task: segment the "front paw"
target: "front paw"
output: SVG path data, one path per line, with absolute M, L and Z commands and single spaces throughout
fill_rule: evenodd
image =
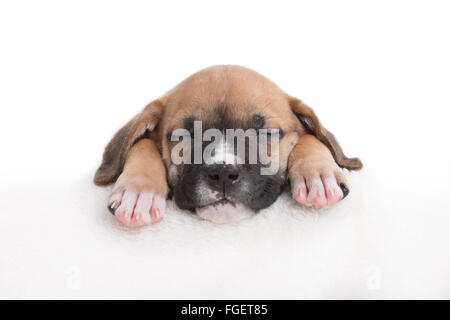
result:
M 324 169 L 313 170 L 315 169 L 301 170 L 295 174 L 295 178 L 291 179 L 291 187 L 293 198 L 298 202 L 307 206 L 326 207 L 330 207 L 347 196 L 349 192 L 345 178 L 339 168 L 332 171 Z
M 108 206 L 109 210 L 124 224 L 131 227 L 137 227 L 157 223 L 162 219 L 165 209 L 165 197 L 150 191 L 137 192 L 124 189 L 121 191 L 113 193 L 110 198 Z

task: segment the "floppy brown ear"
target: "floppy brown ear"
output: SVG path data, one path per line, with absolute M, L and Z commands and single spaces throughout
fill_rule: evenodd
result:
M 305 128 L 317 137 L 320 141 L 326 145 L 331 152 L 337 164 L 341 167 L 350 170 L 360 170 L 363 166 L 363 165 L 359 158 L 347 158 L 344 154 L 342 149 L 333 134 L 324 128 L 312 109 L 300 100 L 292 97 L 288 97 L 288 101 L 291 107 L 291 109 Z
M 137 140 L 153 130 L 156 126 L 161 118 L 164 107 L 164 102 L 160 99 L 152 102 L 146 106 L 142 112 L 138 114 L 116 133 L 104 150 L 102 163 L 95 174 L 94 183 L 98 185 L 106 185 L 115 182 L 122 171 L 127 156 L 130 149 Z

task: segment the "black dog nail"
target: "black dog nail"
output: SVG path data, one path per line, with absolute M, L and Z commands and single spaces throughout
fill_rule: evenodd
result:
M 343 195 L 342 199 L 343 199 L 349 194 L 349 190 L 345 183 L 340 183 L 340 185 L 339 185 L 342 191 L 343 191 Z
M 113 206 L 114 203 L 108 205 L 108 210 L 109 210 L 111 214 L 115 215 L 115 208 Z

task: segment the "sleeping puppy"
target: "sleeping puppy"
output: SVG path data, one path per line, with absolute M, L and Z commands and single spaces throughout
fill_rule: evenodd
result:
M 95 175 L 94 181 L 98 186 L 115 183 L 108 204 L 110 211 L 124 224 L 135 227 L 156 223 L 162 219 L 165 209 L 166 197 L 172 197 L 179 208 L 192 211 L 201 218 L 220 223 L 236 221 L 252 216 L 259 210 L 270 206 L 281 193 L 286 185 L 290 185 L 292 195 L 299 204 L 320 207 L 330 207 L 348 195 L 349 190 L 341 168 L 356 170 L 363 168 L 359 158 L 347 158 L 332 134 L 324 128 L 312 109 L 299 100 L 286 94 L 270 80 L 251 70 L 240 66 L 211 66 L 192 75 L 166 94 L 148 105 L 116 133 L 105 149 L 102 163 Z M 228 131 L 244 133 L 244 148 L 239 150 L 228 138 Z M 256 154 L 257 161 L 252 163 L 247 160 Z M 251 137 L 255 137 L 256 144 L 250 144 Z M 209 146 L 209 155 L 202 158 Z

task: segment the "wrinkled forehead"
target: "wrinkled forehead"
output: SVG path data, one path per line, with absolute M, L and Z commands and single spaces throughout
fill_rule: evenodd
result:
M 233 75 L 226 77 L 222 74 L 214 77 L 208 74 L 203 77 L 195 78 L 183 83 L 172 92 L 167 102 L 165 118 L 166 122 L 165 128 L 166 132 L 179 128 L 186 128 L 187 121 L 202 120 L 206 127 L 219 129 L 234 128 L 281 128 L 288 130 L 296 124 L 291 120 L 292 114 L 284 93 L 274 84 L 267 79 L 253 76 L 241 79 Z

